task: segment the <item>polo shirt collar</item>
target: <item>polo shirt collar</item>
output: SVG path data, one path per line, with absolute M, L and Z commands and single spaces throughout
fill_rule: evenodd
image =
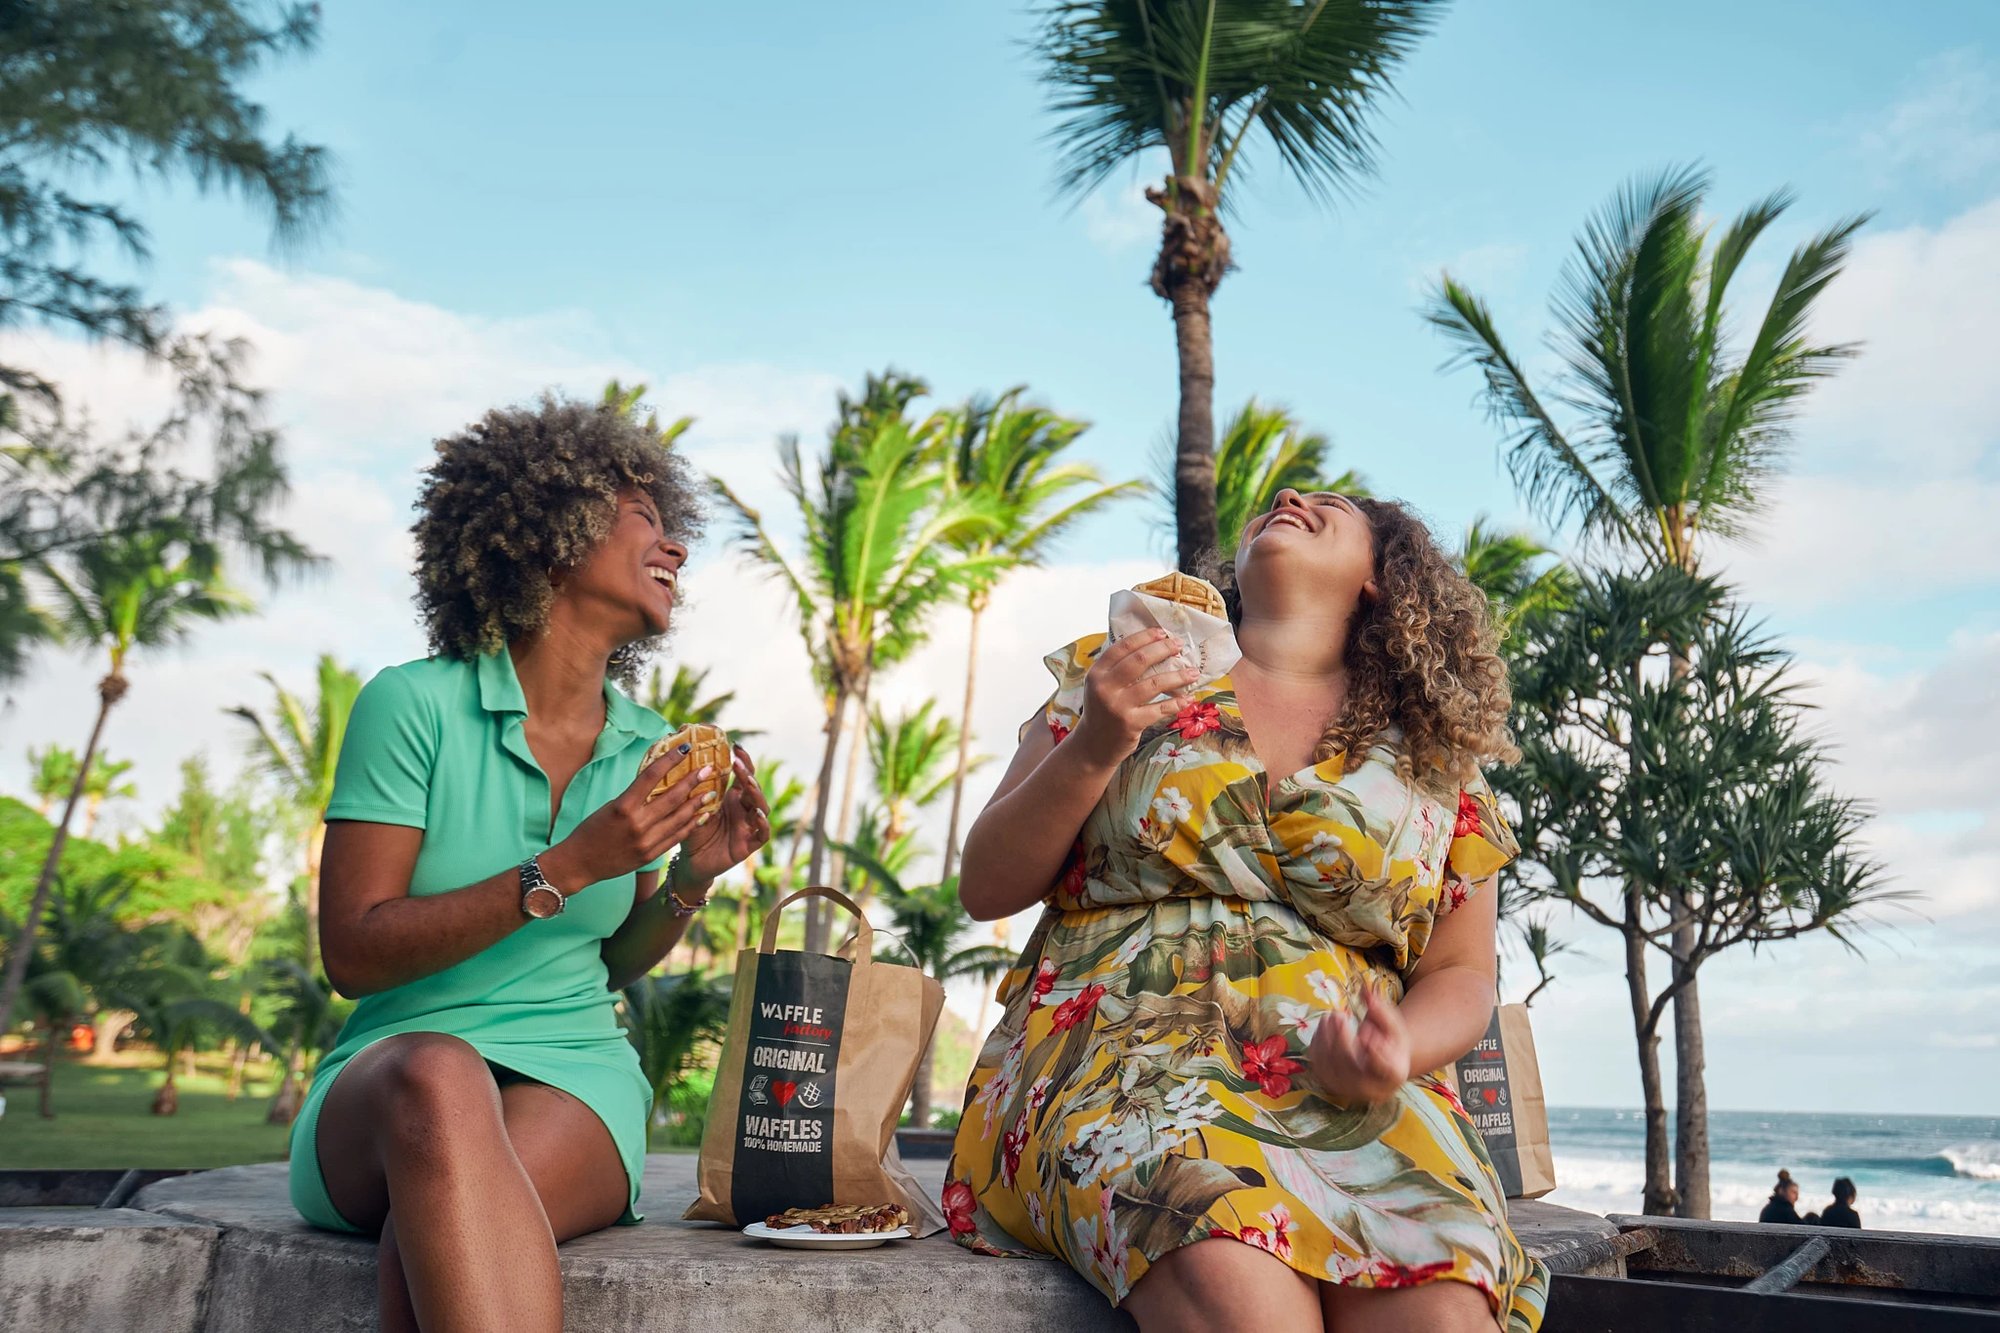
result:
M 528 711 L 523 691 L 510 653 L 504 649 L 481 655 L 476 663 L 481 705 L 488 712 L 526 717 Z M 606 703 L 606 731 L 626 736 L 655 735 L 663 732 L 664 724 L 657 714 L 633 701 L 607 679 L 604 688 Z

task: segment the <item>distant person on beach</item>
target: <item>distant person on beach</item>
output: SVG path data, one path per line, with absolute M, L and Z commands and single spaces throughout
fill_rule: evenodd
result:
M 1786 1170 L 1780 1170 L 1773 1193 L 1761 1211 L 1758 1219 L 1759 1223 L 1776 1223 L 1801 1224 L 1803 1220 L 1796 1211 L 1796 1204 L 1799 1197 L 1799 1186 Z
M 965 841 L 960 897 L 974 919 L 995 920 L 1038 906 L 1043 916 L 1003 991 L 1004 1015 L 977 1058 L 942 1201 L 955 1240 L 984 1255 L 1056 1254 L 1149 1333 L 1217 1329 L 1535 1333 L 1548 1295 L 1548 1271 L 1519 1245 L 1481 1136 L 1442 1070 L 1482 1039 L 1494 1009 L 1496 873 L 1519 850 L 1480 766 L 1518 757 L 1505 732 L 1510 695 L 1486 601 L 1410 509 L 1382 500 L 1286 489 L 1248 525 L 1219 590 L 1182 575 L 1157 582 L 1164 596 L 1209 618 L 1191 655 L 1162 628 L 1091 634 L 1046 656 L 1057 690 L 1022 728 L 1016 757 Z M 1240 649 L 1213 673 L 1195 662 Z
M 1852 1204 L 1858 1192 L 1851 1178 L 1841 1177 L 1833 1181 L 1832 1191 L 1835 1201 L 1822 1212 L 1809 1216 L 1808 1220 L 1824 1226 L 1861 1229 L 1861 1221 Z
M 618 1018 L 619 989 L 650 972 L 681 938 L 717 878 L 769 840 L 768 812 L 746 754 L 734 752 L 735 787 L 722 798 L 698 798 L 693 785 L 709 768 L 651 795 L 678 753 L 641 767 L 665 720 L 624 694 L 652 642 L 668 630 L 699 511 L 697 476 L 651 429 L 618 411 L 547 398 L 535 408 L 499 410 L 438 444 L 420 489 L 414 535 L 417 601 L 433 656 L 379 671 L 357 697 L 339 757 L 324 848 L 321 956 L 333 988 L 360 1001 L 319 1066 L 291 1136 L 291 1200 L 311 1225 L 377 1239 L 380 1328 L 557 1332 L 564 1323 L 557 1243 L 636 1217 L 652 1091 Z M 354 610 L 329 607 L 329 633 Z

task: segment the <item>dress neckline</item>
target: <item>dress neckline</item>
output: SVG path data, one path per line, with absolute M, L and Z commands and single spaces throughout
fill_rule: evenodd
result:
M 1198 692 L 1204 701 L 1210 701 L 1215 694 L 1227 694 L 1227 703 L 1216 702 L 1215 706 L 1232 714 L 1243 730 L 1243 747 L 1268 794 L 1277 788 L 1303 786 L 1309 779 L 1316 779 L 1327 785 L 1335 785 L 1346 776 L 1344 764 L 1345 751 L 1341 751 L 1289 774 L 1277 777 L 1273 782 L 1272 771 L 1257 751 L 1244 720 L 1232 672 L 1225 672 Z

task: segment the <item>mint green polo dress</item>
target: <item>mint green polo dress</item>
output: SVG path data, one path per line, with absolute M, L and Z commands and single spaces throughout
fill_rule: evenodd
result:
M 357 698 L 340 755 L 327 818 L 401 825 L 424 830 L 408 893 L 414 897 L 448 892 L 483 880 L 551 847 L 633 782 L 649 744 L 666 730 L 663 720 L 606 683 L 606 721 L 591 758 L 572 780 L 551 827 L 551 787 L 525 740 L 526 702 L 511 659 L 505 651 L 469 661 L 435 657 L 384 669 Z M 378 1039 L 408 1032 L 446 1033 L 470 1043 L 496 1071 L 538 1081 L 569 1093 L 590 1107 L 610 1131 L 626 1168 L 629 1190 L 625 1223 L 635 1222 L 651 1103 L 651 1090 L 618 1020 L 600 945 L 624 922 L 636 899 L 636 874 L 593 884 L 572 896 L 559 917 L 526 921 L 509 937 L 443 971 L 361 999 L 331 1052 L 320 1062 L 293 1130 L 289 1172 L 292 1202 L 308 1223 L 334 1230 L 359 1231 L 333 1207 L 325 1188 L 317 1149 L 319 1116 L 327 1094 L 350 1059 Z

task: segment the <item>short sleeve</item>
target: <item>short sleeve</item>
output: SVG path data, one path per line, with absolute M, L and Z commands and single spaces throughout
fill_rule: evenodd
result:
M 1056 690 L 1037 713 L 1022 725 L 1016 739 L 1024 742 L 1033 726 L 1046 725 L 1059 743 L 1077 724 L 1083 705 L 1085 679 L 1107 639 L 1107 634 L 1099 633 L 1086 636 L 1045 656 L 1044 663 L 1056 681 Z
M 439 748 L 435 711 L 403 671 L 392 667 L 377 674 L 361 691 L 352 710 L 338 760 L 333 792 L 325 818 L 403 825 L 420 829 L 426 826 L 430 780 Z
M 1483 777 L 1476 777 L 1460 790 L 1447 863 L 1446 896 L 1447 910 L 1454 910 L 1467 899 L 1473 887 L 1501 869 L 1519 854 L 1519 845 L 1500 811 L 1495 794 Z

